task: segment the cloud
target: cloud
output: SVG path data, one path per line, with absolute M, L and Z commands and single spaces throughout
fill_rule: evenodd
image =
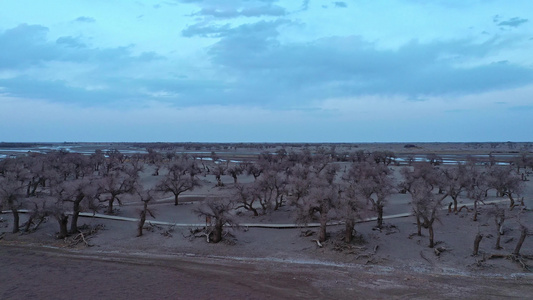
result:
M 91 17 L 81 16 L 77 18 L 73 21 L 79 22 L 86 23 L 93 23 L 97 21 L 93 18 Z
M 309 4 L 310 0 L 303 0 L 300 11 L 304 11 L 308 10 L 309 6 Z
M 520 17 L 515 17 L 504 21 L 502 21 L 498 23 L 498 26 L 502 26 L 517 27 L 529 21 L 527 20 L 529 19 L 518 18 Z M 495 19 L 495 22 L 497 22 L 497 19 Z
M 280 26 L 292 26 L 290 21 L 277 20 L 252 23 L 225 30 L 219 41 L 212 46 L 209 52 L 213 64 L 224 67 L 223 72 L 236 81 L 240 82 L 235 99 L 252 94 L 257 101 L 266 101 L 274 105 L 287 102 L 293 105 L 322 97 L 337 97 L 370 94 L 393 95 L 397 94 L 406 95 L 414 99 L 430 95 L 453 95 L 473 93 L 522 86 L 533 82 L 533 69 L 513 63 L 483 62 L 506 47 L 509 43 L 495 39 L 480 43 L 465 39 L 422 43 L 413 41 L 395 50 L 383 49 L 356 36 L 325 38 L 305 43 L 291 43 L 283 44 L 278 41 Z
M 284 7 L 273 4 L 276 1 L 254 0 L 249 1 L 183 1 L 187 3 L 195 3 L 202 8 L 198 11 L 192 14 L 192 16 L 212 17 L 215 18 L 228 19 L 242 17 L 258 17 L 269 16 L 276 17 L 285 16 L 287 13 Z
M 61 37 L 56 40 L 56 43 L 60 45 L 64 45 L 68 47 L 77 48 L 85 48 L 86 46 L 81 40 L 80 38 L 77 38 L 69 36 L 63 36 L 65 37 Z
M 43 61 L 57 58 L 59 54 L 54 52 L 53 45 L 48 44 L 46 40 L 46 36 L 48 32 L 48 28 L 38 25 L 22 24 L 14 28 L 9 29 L 2 33 L 0 33 L 0 48 L 3 48 L 0 52 L 0 69 L 20 67 L 37 64 Z
M 202 23 L 198 23 L 189 26 L 182 30 L 182 35 L 186 37 L 200 36 L 203 37 L 220 37 L 226 34 L 230 29 L 230 24 L 226 24 L 221 26 L 214 25 Z
M 337 2 L 334 2 L 335 7 L 343 8 L 347 8 L 347 4 L 345 2 L 339 1 L 335 1 Z
M 0 80 L 0 86 L 3 93 L 15 97 L 38 98 L 64 102 L 75 102 L 89 104 L 102 104 L 138 98 L 142 89 L 150 90 L 139 78 L 139 68 L 147 64 L 155 63 L 167 59 L 155 52 L 147 51 L 134 55 L 132 45 L 112 48 L 97 48 L 86 45 L 81 37 L 63 36 L 54 41 L 48 41 L 48 28 L 38 25 L 21 24 L 0 34 L 0 47 L 5 51 L 0 51 L 0 71 L 3 75 Z M 138 82 L 131 83 L 136 76 Z

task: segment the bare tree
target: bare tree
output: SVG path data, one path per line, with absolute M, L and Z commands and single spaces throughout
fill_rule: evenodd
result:
M 155 219 L 155 216 L 152 211 L 148 207 L 149 202 L 153 201 L 154 197 L 153 193 L 155 192 L 151 190 L 139 190 L 141 191 L 137 191 L 137 194 L 142 202 L 143 202 L 143 207 L 139 214 L 140 216 L 139 222 L 137 228 L 137 237 L 139 237 L 143 235 L 143 228 L 146 220 L 147 214 L 151 216 L 151 217 Z
M 7 159 L 3 164 L 0 176 L 0 209 L 4 208 L 11 210 L 13 217 L 13 227 L 12 232 L 16 234 L 19 230 L 20 217 L 19 216 L 19 209 L 23 207 L 25 200 L 24 193 L 25 195 L 25 181 L 27 181 L 28 173 L 21 159 Z
M 495 166 L 490 168 L 486 178 L 489 188 L 494 188 L 497 192 L 497 197 L 503 197 L 507 196 L 510 201 L 510 208 L 512 208 L 516 205 L 515 202 L 515 197 L 519 197 L 522 192 L 523 188 L 523 181 L 519 175 L 515 174 L 510 166 Z
M 234 186 L 236 191 L 234 197 L 236 204 L 235 210 L 236 209 L 242 208 L 252 212 L 255 216 L 259 216 L 258 210 L 255 204 L 258 198 L 255 192 L 254 186 L 247 186 L 238 184 Z
M 513 255 L 519 256 L 521 248 L 525 240 L 529 233 L 528 230 L 528 228 L 522 224 L 520 224 L 520 232 L 521 234 L 515 248 L 513 252 Z
M 444 189 L 447 193 L 453 200 L 453 212 L 458 212 L 458 198 L 465 189 L 468 184 L 468 179 L 466 166 L 462 164 L 459 164 L 455 166 L 445 167 L 441 169 L 441 172 L 444 177 L 443 186 Z
M 264 170 L 262 166 L 257 163 L 248 163 L 247 166 L 246 171 L 247 175 L 252 175 L 254 178 L 254 180 L 257 180 L 259 176 L 263 173 Z
M 212 222 L 212 231 L 209 232 L 210 239 L 213 243 L 217 243 L 221 241 L 223 236 L 223 229 L 225 225 L 230 226 L 236 226 L 238 225 L 234 219 L 232 213 L 234 209 L 234 202 L 229 198 L 209 198 L 205 200 L 199 208 L 193 211 L 198 214 L 199 217 L 204 217 Z
M 226 164 L 219 162 L 217 163 L 216 163 L 213 169 L 213 174 L 214 174 L 217 181 L 217 186 L 221 187 L 225 185 L 224 184 L 222 181 L 221 176 L 225 175 L 228 168 Z
M 90 209 L 96 212 L 98 206 L 95 202 L 98 196 L 98 187 L 91 178 L 87 178 L 70 181 L 67 181 L 62 184 L 66 185 L 70 185 L 68 187 L 70 195 L 70 198 L 64 198 L 63 201 L 72 203 L 72 216 L 71 220 L 70 233 L 78 233 L 78 220 L 80 212 L 85 209 Z
M 269 170 L 261 176 L 261 178 L 257 181 L 254 184 L 259 192 L 264 196 L 262 200 L 269 208 L 272 204 L 274 206 L 273 210 L 277 210 L 284 205 L 284 197 L 287 192 L 287 184 L 288 182 L 285 176 L 273 170 Z
M 19 232 L 19 225 L 20 219 L 19 214 L 19 210 L 22 206 L 24 202 L 24 193 L 25 187 L 22 182 L 13 176 L 8 175 L 4 177 L 0 177 L 0 209 L 3 208 L 11 210 L 13 217 L 13 225 L 12 232 L 15 233 Z
M 488 213 L 489 216 L 493 216 L 497 229 L 497 237 L 496 241 L 495 246 L 496 249 L 500 249 L 502 248 L 500 244 L 501 237 L 504 233 L 503 226 L 503 224 L 506 218 L 505 213 L 505 209 L 501 208 L 497 204 L 493 203 L 492 205 L 494 206 Z
M 305 180 L 308 181 L 308 191 L 301 193 L 292 201 L 297 206 L 298 210 L 297 221 L 301 223 L 307 223 L 317 217 L 320 224 L 318 238 L 318 242 L 324 242 L 327 238 L 327 224 L 330 218 L 330 212 L 339 206 L 341 190 L 340 185 L 334 182 L 336 173 L 334 167 L 330 168 L 323 167 L 319 165 L 314 167 Z
M 107 214 L 113 214 L 113 210 L 114 202 L 117 200 L 120 206 L 122 204 L 119 196 L 125 194 L 132 194 L 135 190 L 136 185 L 139 178 L 138 173 L 139 170 L 132 166 L 121 165 L 123 166 L 121 168 L 113 170 L 105 176 L 98 182 L 99 188 L 99 198 L 101 202 L 107 202 Z
M 412 171 L 407 168 L 402 169 L 402 173 L 404 177 L 404 186 L 411 195 L 412 199 L 412 204 L 417 223 L 417 234 L 421 237 L 421 227 L 427 228 L 429 233 L 429 247 L 434 248 L 434 221 L 438 219 L 438 212 L 442 207 L 442 202 L 449 194 L 440 194 L 435 190 L 441 190 L 442 186 L 442 180 L 437 169 L 427 163 L 420 163 L 415 165 Z
M 471 169 L 469 173 L 469 179 L 467 187 L 466 185 L 467 197 L 473 201 L 474 211 L 473 217 L 473 221 L 477 221 L 477 219 L 479 212 L 479 204 L 484 202 L 487 197 L 487 192 L 489 188 L 487 176 L 485 172 L 474 169 Z
M 157 186 L 157 190 L 166 193 L 172 193 L 174 196 L 174 205 L 178 205 L 179 195 L 184 192 L 192 190 L 200 184 L 196 178 L 191 172 L 190 166 L 186 160 L 179 160 L 174 162 L 169 166 L 167 174 L 160 181 Z
M 337 207 L 337 213 L 340 218 L 345 221 L 345 231 L 344 242 L 349 243 L 353 240 L 356 221 L 361 218 L 362 214 L 366 211 L 365 208 L 365 203 L 366 197 L 361 194 L 356 182 L 350 181 L 346 179 L 348 178 L 343 178 L 344 180 L 340 187 L 341 189 L 341 196 L 339 199 L 339 203 Z
M 236 164 L 227 169 L 227 173 L 234 179 L 234 183 L 237 184 L 238 176 L 242 174 L 244 170 L 242 166 L 240 164 Z
M 393 186 L 390 169 L 384 164 L 373 163 L 364 161 L 362 162 L 357 162 L 352 164 L 351 168 L 348 172 L 346 179 L 352 187 L 359 195 L 363 196 L 366 200 L 372 204 L 372 208 L 377 214 L 377 228 L 381 229 L 383 225 L 383 220 L 384 208 L 387 198 L 392 194 Z

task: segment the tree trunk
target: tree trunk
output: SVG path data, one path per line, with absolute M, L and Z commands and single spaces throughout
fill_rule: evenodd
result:
M 78 232 L 77 222 L 78 220 L 79 215 L 79 211 L 74 211 L 72 216 L 70 229 L 70 233 L 72 234 Z
M 174 200 L 174 205 L 177 206 L 179 202 L 178 201 L 179 194 L 174 194 L 174 198 L 175 202 Z
M 212 241 L 213 243 L 217 243 L 221 241 L 222 240 L 223 224 L 219 219 L 216 219 L 213 234 Z
M 528 233 L 528 231 L 526 227 L 525 226 L 521 226 L 521 234 L 518 242 L 513 253 L 515 255 L 520 255 L 520 251 L 523 243 L 524 242 L 526 237 Z
M 501 239 L 501 235 L 499 231 L 498 234 L 496 242 L 495 249 L 502 249 L 501 245 L 500 244 Z
M 326 230 L 327 224 L 327 217 L 325 216 L 321 213 L 320 218 L 320 225 L 318 238 L 319 242 L 324 242 L 326 239 L 327 234 Z
M 137 231 L 137 237 L 139 237 L 143 235 L 143 229 L 146 219 L 146 212 L 147 211 L 143 210 L 140 215 L 140 220 L 138 224 Z
M 346 243 L 350 243 L 353 239 L 353 233 L 355 224 L 354 220 L 347 220 L 345 224 L 345 241 Z
M 417 223 L 417 234 L 418 236 L 422 236 L 422 232 L 421 230 L 422 226 L 422 222 L 420 221 L 420 217 L 417 213 L 416 219 Z
M 250 210 L 253 212 L 254 216 L 259 216 L 259 214 L 257 210 L 258 209 L 256 209 L 252 207 L 250 207 Z
M 384 214 L 383 204 L 378 204 L 377 207 L 377 214 L 378 212 L 377 221 L 377 228 L 381 229 L 383 225 L 383 212 Z
M 474 210 L 473 221 L 477 221 L 478 210 L 477 207 L 477 201 L 474 201 Z
M 515 204 L 514 198 L 513 198 L 511 193 L 508 193 L 508 197 L 510 201 L 510 206 L 509 206 L 511 209 L 514 208 Z
M 112 215 L 113 213 L 113 209 L 114 197 L 112 197 L 112 198 L 108 200 L 108 204 L 107 213 L 108 215 Z
M 479 246 L 481 241 L 483 237 L 483 234 L 477 233 L 476 237 L 475 237 L 473 253 L 472 255 L 475 256 L 477 256 L 479 251 Z
M 60 230 L 58 235 L 57 237 L 58 239 L 62 239 L 68 236 L 68 232 L 67 228 L 68 222 L 68 215 L 61 214 L 61 215 L 57 217 L 57 218 L 59 225 Z
M 428 227 L 429 235 L 429 248 L 433 248 L 434 246 L 434 232 L 432 223 L 434 222 L 430 222 Z
M 452 196 L 453 203 L 454 209 L 453 207 L 453 212 L 457 212 L 458 206 L 457 196 L 453 197 Z
M 80 206 L 78 202 L 74 202 L 73 207 L 73 213 L 71 221 L 70 232 L 72 234 L 78 232 L 78 229 L 77 224 L 80 210 Z
M 19 232 L 19 213 L 17 209 L 13 208 L 12 207 L 13 221 L 13 228 L 12 233 L 16 233 Z
M 26 232 L 30 232 L 30 229 L 33 222 L 34 217 L 31 214 L 30 216 L 25 226 L 25 227 L 24 231 Z

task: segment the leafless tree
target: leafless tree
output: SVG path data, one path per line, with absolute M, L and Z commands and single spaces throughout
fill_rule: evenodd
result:
M 503 226 L 503 224 L 506 218 L 505 211 L 506 210 L 497 205 L 499 204 L 492 203 L 493 207 L 492 209 L 488 211 L 488 215 L 494 217 L 494 219 L 497 229 L 497 237 L 496 241 L 495 246 L 496 249 L 500 249 L 502 248 L 500 244 L 501 237 L 504 233 Z
M 273 205 L 273 209 L 277 210 L 284 205 L 284 198 L 287 192 L 287 184 L 288 182 L 285 176 L 273 170 L 269 170 L 261 176 L 259 180 L 253 183 L 253 185 L 261 198 L 263 198 L 259 201 L 265 204 L 264 209 Z
M 98 207 L 96 200 L 98 196 L 98 187 L 96 183 L 91 178 L 87 178 L 63 182 L 62 185 L 68 185 L 67 190 L 69 188 L 70 198 L 65 197 L 63 201 L 72 203 L 72 216 L 71 220 L 70 233 L 78 233 L 78 220 L 80 212 L 85 209 L 96 211 Z
M 12 211 L 13 217 L 13 227 L 12 232 L 15 233 L 19 231 L 19 224 L 20 220 L 19 213 L 19 209 L 23 207 L 25 203 L 25 182 L 29 179 L 29 174 L 24 164 L 24 160 L 20 158 L 13 159 L 5 159 L 2 163 L 0 175 L 0 209 L 4 208 Z
M 89 156 L 89 161 L 92 167 L 94 172 L 100 172 L 100 167 L 105 164 L 106 159 L 104 154 L 103 154 L 102 150 L 98 149 L 96 149 L 94 153 Z
M 353 163 L 346 177 L 346 179 L 352 187 L 359 195 L 363 196 L 366 200 L 372 204 L 372 208 L 377 214 L 377 226 L 380 230 L 383 225 L 383 221 L 384 207 L 388 197 L 392 194 L 393 188 L 393 183 L 390 169 L 384 164 L 379 164 L 374 162 L 365 161 Z
M 309 183 L 301 186 L 307 186 L 309 190 L 298 194 L 293 200 L 293 204 L 297 206 L 298 210 L 297 221 L 301 223 L 307 223 L 315 218 L 318 213 L 319 225 L 318 242 L 324 242 L 327 238 L 327 224 L 330 218 L 330 213 L 339 206 L 340 199 L 342 191 L 338 183 L 335 182 L 336 168 L 334 167 L 328 168 L 322 167 L 319 161 L 319 165 L 312 167 L 305 180 Z
M 237 184 L 238 176 L 242 174 L 244 170 L 242 166 L 239 164 L 235 164 L 227 169 L 227 173 L 234 179 L 234 183 Z
M 225 175 L 228 168 L 228 167 L 225 163 L 217 162 L 213 168 L 213 174 L 214 174 L 217 181 L 217 186 L 221 187 L 225 185 L 224 184 L 222 181 L 221 176 Z
M 458 165 L 446 167 L 440 169 L 442 174 L 444 177 L 443 188 L 452 199 L 453 201 L 453 212 L 458 212 L 458 198 L 465 189 L 468 184 L 468 174 L 466 166 L 463 164 L 458 164 Z
M 442 202 L 448 195 L 447 193 L 439 194 L 437 190 L 442 190 L 443 181 L 440 176 L 439 171 L 430 164 L 428 162 L 415 164 L 413 170 L 406 168 L 402 169 L 402 174 L 404 177 L 404 186 L 411 195 L 412 199 L 412 204 L 417 223 L 417 234 L 421 237 L 421 227 L 427 228 L 429 233 L 429 247 L 434 248 L 434 223 L 438 218 L 438 212 L 442 207 Z
M 19 214 L 19 210 L 23 205 L 25 199 L 24 194 L 25 187 L 22 182 L 18 180 L 15 176 L 8 175 L 6 176 L 0 176 L 0 209 L 4 208 L 11 210 L 13 217 L 13 227 L 12 232 L 15 233 L 19 232 L 19 225 L 20 219 Z
M 486 179 L 489 188 L 495 188 L 498 197 L 503 197 L 507 196 L 510 201 L 510 208 L 512 208 L 516 205 L 515 201 L 515 197 L 519 198 L 523 190 L 523 181 L 519 175 L 515 174 L 510 166 L 494 166 L 489 169 Z
M 113 214 L 113 210 L 114 202 L 117 201 L 120 205 L 122 204 L 119 196 L 125 194 L 132 194 L 135 190 L 136 185 L 139 178 L 138 175 L 139 170 L 132 166 L 122 165 L 122 167 L 111 171 L 98 182 L 99 188 L 99 198 L 101 202 L 107 202 L 107 214 Z
M 376 164 L 380 164 L 381 163 L 387 166 L 394 162 L 396 157 L 396 155 L 391 151 L 375 151 L 370 154 L 370 156 L 372 159 Z
M 264 170 L 262 166 L 257 163 L 251 163 L 247 165 L 246 172 L 248 175 L 252 175 L 254 178 L 254 180 L 257 180 L 259 176 L 263 173 Z
M 143 228 L 146 220 L 147 214 L 151 216 L 151 217 L 155 219 L 155 216 L 152 211 L 148 208 L 148 204 L 152 201 L 154 200 L 154 191 L 150 190 L 140 190 L 136 192 L 140 199 L 143 203 L 143 207 L 139 214 L 140 216 L 139 222 L 137 228 L 137 237 L 139 237 L 143 235 Z
M 252 212 L 255 216 L 259 216 L 258 210 L 256 206 L 256 200 L 259 199 L 256 194 L 255 186 L 249 186 L 238 184 L 235 187 L 235 191 L 234 197 L 236 204 L 235 210 L 236 209 L 242 208 Z
M 349 244 L 353 239 L 355 225 L 357 220 L 362 218 L 362 215 L 366 212 L 365 205 L 366 197 L 362 194 L 356 182 L 348 180 L 348 178 L 343 178 L 343 182 L 341 184 L 341 194 L 339 199 L 339 203 L 337 207 L 337 214 L 345 223 L 345 232 L 344 241 Z
M 160 181 L 157 186 L 157 190 L 166 193 L 172 193 L 174 196 L 174 205 L 178 205 L 179 195 L 184 192 L 192 190 L 200 184 L 196 178 L 191 172 L 190 165 L 187 160 L 177 160 L 168 167 L 168 171 L 166 175 Z
M 198 214 L 199 217 L 204 217 L 212 222 L 212 231 L 209 233 L 210 239 L 213 243 L 217 243 L 221 241 L 223 236 L 223 229 L 225 225 L 230 226 L 238 226 L 237 222 L 234 220 L 232 212 L 235 206 L 233 201 L 229 198 L 209 198 L 203 202 L 199 208 L 193 211 Z
M 469 179 L 467 187 L 466 185 L 467 197 L 473 201 L 474 210 L 473 217 L 473 221 L 477 221 L 478 216 L 479 212 L 479 204 L 484 202 L 487 197 L 487 192 L 489 189 L 488 181 L 488 177 L 487 173 L 482 170 L 472 169 L 469 172 Z

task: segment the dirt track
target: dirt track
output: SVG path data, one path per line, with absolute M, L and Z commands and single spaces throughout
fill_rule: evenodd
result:
M 397 271 L 389 272 L 379 272 L 332 267 L 296 264 L 244 262 L 206 258 L 170 257 L 145 257 L 141 255 L 103 254 L 89 254 L 52 249 L 1 245 L 0 280 L 1 299 L 277 299 L 351 299 L 355 298 L 376 299 L 386 298 L 399 299 L 451 298 L 455 297 L 488 299 L 506 297 L 516 298 L 533 293 L 533 284 L 530 279 L 499 279 L 409 274 Z

